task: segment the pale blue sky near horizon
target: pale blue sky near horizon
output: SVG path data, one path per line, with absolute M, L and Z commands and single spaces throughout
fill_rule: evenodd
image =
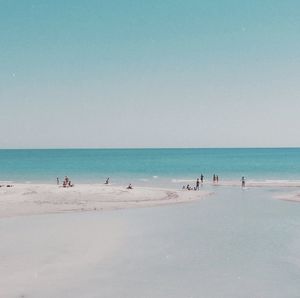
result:
M 299 133 L 300 127 L 300 86 L 299 82 L 300 58 L 300 1 L 259 1 L 215 0 L 208 1 L 184 0 L 146 1 L 108 1 L 48 0 L 30 1 L 0 0 L 0 125 L 1 129 L 0 148 L 58 148 L 191 147 L 300 147 Z

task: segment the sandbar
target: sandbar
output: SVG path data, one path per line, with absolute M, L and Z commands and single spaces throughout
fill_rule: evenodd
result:
M 24 215 L 28 215 L 80 211 L 94 211 L 111 210 L 127 208 L 146 207 L 177 203 L 181 203 L 198 200 L 213 193 L 210 191 L 193 191 L 168 189 L 149 187 L 134 187 L 134 189 L 129 190 L 124 186 L 96 184 L 78 184 L 73 187 L 65 188 L 57 185 L 45 184 L 13 184 L 13 188 L 4 186 L 0 188 L 0 218 Z

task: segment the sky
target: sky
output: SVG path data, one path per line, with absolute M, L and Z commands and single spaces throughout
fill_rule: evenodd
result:
M 299 133 L 300 129 L 300 1 L 254 0 L 249 1 L 229 0 L 120 0 L 108 1 L 51 0 L 25 1 L 15 0 L 0 0 L 0 148 L 114 148 L 175 147 L 300 147 Z

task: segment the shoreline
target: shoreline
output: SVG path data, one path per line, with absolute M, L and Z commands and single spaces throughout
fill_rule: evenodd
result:
M 300 180 L 277 180 L 274 179 L 270 180 L 246 180 L 246 187 L 254 187 L 252 188 L 261 187 L 276 187 L 280 188 L 289 187 L 296 187 L 294 188 L 300 187 Z M 221 180 L 217 183 L 216 181 L 215 183 L 211 181 L 204 181 L 203 186 L 224 186 L 237 187 L 241 187 L 241 181 L 237 180 Z M 194 183 L 196 181 L 194 180 L 188 179 L 184 180 L 178 179 L 179 180 L 173 179 L 172 182 L 173 184 L 177 183 L 186 184 Z
M 39 215 L 51 213 L 62 213 L 96 211 L 103 211 L 145 207 L 152 207 L 180 203 L 184 203 L 198 200 L 214 194 L 214 187 L 225 187 L 242 188 L 240 181 L 227 180 L 214 183 L 206 181 L 200 186 L 200 190 L 182 190 L 177 187 L 171 188 L 136 186 L 130 190 L 123 185 L 108 184 L 110 185 L 89 183 L 90 184 L 77 184 L 73 187 L 69 187 L 65 188 L 61 185 L 45 183 L 13 183 L 12 181 L 0 182 L 0 218 L 28 215 Z M 248 180 L 245 189 L 252 188 L 294 188 L 296 189 L 300 187 L 300 181 L 274 180 L 268 180 L 260 181 Z M 295 192 L 291 192 L 280 195 L 274 196 L 275 199 L 298 202 L 300 201 L 300 196 L 295 189 Z M 192 187 L 195 180 L 179 180 L 175 182 L 183 184 L 189 183 Z M 201 188 L 208 185 L 208 189 Z
M 274 197 L 275 199 L 284 200 L 282 201 L 287 201 L 291 202 L 300 203 L 300 192 L 290 192 L 292 193 L 287 193 L 275 196 Z
M 184 184 L 185 187 L 188 184 L 194 188 L 197 179 L 168 179 L 164 177 L 162 182 L 156 181 L 158 183 L 153 183 L 154 180 L 138 178 L 136 181 L 132 178 L 135 188 L 146 188 L 165 189 L 180 190 Z M 300 180 L 280 179 L 258 179 L 260 180 L 248 179 L 246 177 L 246 187 L 291 187 L 300 188 Z M 49 183 L 48 181 L 24 181 L 4 180 L 0 180 L 0 189 L 9 185 L 28 185 L 26 186 L 34 185 L 57 186 L 57 184 L 53 182 Z M 233 179 L 219 180 L 219 182 L 214 182 L 210 180 L 205 179 L 203 183 L 199 186 L 237 186 L 241 187 L 241 180 Z M 124 181 L 118 181 L 114 183 L 110 183 L 107 185 L 103 182 L 91 181 L 93 182 L 83 181 L 75 182 L 75 186 L 89 185 L 96 186 L 104 185 L 106 186 L 115 187 L 116 186 L 126 188 L 127 185 L 123 185 Z M 161 186 L 161 182 L 162 183 L 167 186 Z M 63 187 L 62 186 L 61 182 L 59 186 Z M 144 185 L 147 183 L 149 185 Z

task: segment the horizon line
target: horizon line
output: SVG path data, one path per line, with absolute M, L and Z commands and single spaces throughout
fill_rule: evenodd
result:
M 177 150 L 182 149 L 300 149 L 300 146 L 287 146 L 265 147 L 257 147 L 253 146 L 255 147 L 52 147 L 48 148 L 44 147 L 36 148 L 32 148 L 28 147 L 24 148 L 0 148 L 0 150 L 168 150 L 173 149 Z

